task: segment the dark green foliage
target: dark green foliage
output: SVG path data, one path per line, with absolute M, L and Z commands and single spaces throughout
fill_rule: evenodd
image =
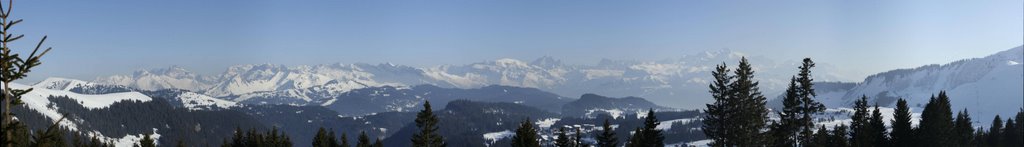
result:
M 799 90 L 795 76 L 791 80 L 783 98 L 783 107 L 781 112 L 777 112 L 781 120 L 772 123 L 770 133 L 772 134 L 771 139 L 773 146 L 796 146 L 798 137 L 796 132 L 801 128 L 799 127 L 800 121 L 800 112 Z
M 829 141 L 830 137 L 829 132 L 824 126 L 820 126 L 813 137 L 812 136 L 812 141 L 806 144 L 802 144 L 808 147 L 826 147 L 829 145 Z
M 415 120 L 417 126 L 420 131 L 415 134 L 413 134 L 412 141 L 414 147 L 442 147 L 446 146 L 446 144 L 443 137 L 438 134 L 439 127 L 438 126 L 438 120 L 437 116 L 433 114 L 429 101 L 425 101 L 423 105 L 424 109 L 419 112 Z
M 585 147 L 590 146 L 588 145 L 582 141 L 583 137 L 582 135 L 583 133 L 578 126 L 577 128 L 576 126 L 576 133 L 574 139 L 574 143 L 572 144 L 576 147 Z
M 379 138 L 378 137 L 372 145 L 372 147 L 384 147 L 382 140 Z
M 886 134 L 886 127 L 884 122 L 878 105 L 876 104 L 870 118 L 868 123 L 867 130 L 869 134 L 868 136 L 872 137 L 871 146 L 887 146 L 889 143 L 889 139 Z
M 654 113 L 653 109 L 648 111 L 647 117 L 644 120 L 644 125 L 641 127 L 634 131 L 633 135 L 627 145 L 631 147 L 647 147 L 664 146 L 664 136 L 661 130 L 655 129 L 660 123 L 657 119 Z
M 602 125 L 602 132 L 597 137 L 597 147 L 614 147 L 618 146 L 618 139 L 615 132 L 614 128 L 612 128 L 610 122 L 609 124 L 609 119 L 605 119 L 603 124 Z
M 798 110 L 796 113 L 801 115 L 798 122 L 800 134 L 799 135 L 801 143 L 809 142 L 813 134 L 814 125 L 812 116 L 825 110 L 825 106 L 822 104 L 814 100 L 816 93 L 813 87 L 813 80 L 811 77 L 811 73 L 810 69 L 814 67 L 815 63 L 809 58 L 804 58 L 802 64 L 799 68 L 800 70 L 797 76 L 796 81 L 800 84 L 797 93 L 797 97 L 799 101 Z M 764 105 L 763 98 L 759 104 Z
M 759 90 L 758 86 L 759 82 L 754 81 L 754 72 L 746 58 L 742 58 L 738 66 L 732 76 L 728 75 L 727 67 L 723 64 L 718 66 L 712 73 L 715 80 L 709 87 L 713 98 L 715 102 L 707 105 L 707 114 L 703 128 L 707 137 L 715 141 L 710 145 L 715 146 L 759 146 L 764 145 L 767 141 L 767 135 L 762 133 L 762 129 L 766 126 L 768 110 L 765 106 L 765 98 Z
M 1016 147 L 1020 144 L 1019 140 L 1022 137 L 1018 131 L 1020 126 L 1011 118 L 1010 118 L 1004 123 L 1006 124 L 1003 131 L 1003 138 L 1002 142 L 1004 146 L 1012 147 Z
M 159 129 L 160 138 L 154 140 L 164 146 L 173 146 L 177 140 L 182 140 L 193 146 L 216 145 L 220 144 L 224 138 L 230 136 L 236 127 L 247 128 L 265 128 L 265 126 L 249 115 L 236 111 L 194 111 L 186 109 L 176 109 L 162 97 L 156 97 L 151 101 L 144 102 L 138 101 L 126 101 L 116 102 L 105 108 L 99 109 L 93 109 L 82 106 L 79 101 L 63 96 L 48 97 L 59 113 L 66 113 L 67 119 L 79 121 L 77 126 L 79 130 L 101 131 L 104 136 L 121 136 L 154 133 L 152 128 L 161 128 L 168 127 L 172 129 Z M 52 120 L 26 107 L 14 107 L 14 113 L 19 113 L 18 118 L 26 124 L 51 124 Z M 30 130 L 37 129 L 45 129 L 46 126 L 30 126 Z M 308 145 L 308 140 L 304 140 L 304 145 Z M 312 132 L 307 135 L 313 136 Z M 309 129 L 313 132 L 316 129 Z
M 936 97 L 931 98 L 923 111 L 921 116 L 922 118 L 917 136 L 920 137 L 921 142 L 918 142 L 919 145 L 933 147 L 952 146 L 952 139 L 954 141 L 953 118 L 950 106 L 949 99 L 943 90 L 936 99 Z
M 828 142 L 828 146 L 831 147 L 847 147 L 851 146 L 848 136 L 849 135 L 848 128 L 848 127 L 844 125 L 841 125 L 833 129 L 830 134 L 830 138 Z
M 2 141 L 0 141 L 1 146 L 11 146 L 27 144 L 26 140 L 17 140 L 17 136 L 27 136 L 27 134 L 13 134 L 27 132 L 16 130 L 19 124 L 13 120 L 14 115 L 11 108 L 22 103 L 21 96 L 33 90 L 31 89 L 16 89 L 10 88 L 10 82 L 27 77 L 29 72 L 35 67 L 41 64 L 41 58 L 52 49 L 48 47 L 41 52 L 39 51 L 48 36 L 43 36 L 41 40 L 37 43 L 35 47 L 27 57 L 13 52 L 12 46 L 8 46 L 13 42 L 23 37 L 23 34 L 13 34 L 10 29 L 23 20 L 10 18 L 13 0 L 4 5 L 0 2 L 0 36 L 3 36 L 0 40 L 0 82 L 2 82 L 2 91 L 0 91 L 0 102 L 2 102 L 0 113 L 0 132 L 2 132 Z M 62 144 L 47 144 L 54 145 L 64 146 L 63 142 L 59 142 Z
M 327 140 L 327 145 L 331 147 L 339 147 L 340 145 L 335 132 L 332 128 L 327 135 L 326 138 L 330 138 L 328 139 Z
M 957 114 L 954 125 L 955 130 L 956 144 L 958 146 L 971 146 L 975 143 L 974 141 L 975 135 L 975 131 L 972 125 L 972 121 L 966 109 Z
M 1014 122 L 1014 128 L 1009 128 L 1005 130 L 1007 139 L 1005 141 L 1007 146 L 1014 147 L 1024 147 L 1024 108 L 1022 108 L 1016 115 L 1014 120 L 1011 122 Z
M 754 70 L 745 57 L 742 58 L 737 68 L 734 72 L 736 79 L 729 87 L 734 99 L 736 108 L 731 113 L 735 113 L 734 120 L 729 123 L 729 127 L 732 132 L 738 138 L 733 141 L 740 146 L 757 146 L 764 145 L 766 136 L 760 132 L 765 128 L 767 120 L 768 109 L 765 107 L 766 99 L 759 90 L 758 86 L 759 82 L 754 81 Z
M 556 138 L 554 144 L 557 147 L 571 147 L 572 145 L 570 141 L 570 138 L 567 136 L 566 131 L 564 128 L 565 127 L 559 127 L 558 133 L 557 131 L 556 134 Z
M 657 129 L 657 126 L 660 125 L 660 121 L 657 118 L 653 109 L 649 109 L 647 116 L 644 120 L 644 125 L 641 133 L 638 133 L 642 135 L 642 146 L 664 146 L 664 135 L 662 134 L 662 130 Z
M 66 119 L 62 117 L 55 122 L 47 128 L 43 130 L 37 130 L 31 140 L 30 146 L 37 147 L 61 147 L 66 146 L 66 142 L 64 136 L 64 130 L 58 127 L 60 123 Z
M 136 147 L 156 147 L 155 141 L 151 138 L 150 134 L 144 134 L 144 135 L 140 141 L 134 146 Z
M 176 147 L 186 147 L 188 146 L 187 143 L 186 145 L 184 141 L 180 140 L 178 140 L 176 144 Z
M 279 132 L 276 127 L 269 131 L 262 132 L 258 131 L 254 128 L 248 131 L 244 131 L 240 128 L 236 128 L 234 135 L 230 141 L 225 140 L 225 141 L 222 147 L 289 147 L 293 146 L 293 144 L 288 136 L 282 132 Z
M 312 142 L 312 146 L 315 147 L 336 147 L 340 146 L 333 130 L 332 128 L 332 130 L 328 132 L 326 128 L 320 127 L 317 132 Z
M 364 130 L 363 133 L 362 131 L 358 137 L 356 147 L 372 147 L 372 145 L 368 136 L 365 132 Z
M 852 130 L 851 135 L 851 145 L 855 147 L 868 147 L 873 146 L 874 141 L 875 137 L 873 136 L 871 124 L 869 122 L 871 118 L 868 108 L 867 100 L 867 96 L 862 96 L 862 98 L 855 101 L 853 109 L 854 109 L 854 113 L 852 117 L 851 116 L 852 121 L 850 126 Z
M 912 146 L 917 144 L 914 139 L 913 133 L 913 129 L 911 125 L 911 114 L 910 109 L 907 104 L 907 101 L 901 98 L 897 102 L 894 114 L 894 118 L 891 123 L 892 127 L 892 131 L 890 133 L 891 141 L 893 146 L 904 147 Z
M 538 140 L 537 131 L 532 124 L 529 118 L 522 121 L 517 129 L 516 128 L 515 134 L 512 138 L 512 144 L 511 142 L 512 147 L 540 147 L 540 143 Z
M 314 137 L 312 144 L 313 147 L 332 147 L 327 144 L 327 140 L 330 139 L 334 139 L 332 138 L 327 138 L 326 132 L 325 128 L 321 127 L 320 127 Z
M 1002 141 L 1003 137 L 1003 121 L 999 115 L 996 115 L 989 130 L 987 137 L 987 141 L 988 145 L 995 146 L 1001 146 L 1003 145 Z
M 712 104 L 706 104 L 706 109 L 703 111 L 708 115 L 704 115 L 702 130 L 708 139 L 714 140 L 711 146 L 725 146 L 734 145 L 732 139 L 736 138 L 729 133 L 726 132 L 730 130 L 727 125 L 729 121 L 733 119 L 731 114 L 729 112 L 734 111 L 731 96 L 731 92 L 728 85 L 732 82 L 733 76 L 728 75 L 729 70 L 725 63 L 720 64 L 722 65 L 716 65 L 716 69 L 711 73 L 715 81 L 709 85 L 710 92 L 714 101 Z M 633 142 L 633 137 L 631 137 L 629 142 Z
M 351 146 L 347 137 L 347 134 L 346 133 L 342 133 L 340 140 L 341 140 L 341 144 L 338 146 L 343 147 L 351 147 Z
M 633 134 L 629 139 L 625 146 L 628 147 L 646 147 L 644 144 L 644 135 L 642 135 L 643 129 L 639 127 L 633 131 Z

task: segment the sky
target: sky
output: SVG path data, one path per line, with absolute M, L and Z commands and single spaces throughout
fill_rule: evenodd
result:
M 25 51 L 44 35 L 49 35 L 46 45 L 55 48 L 27 80 L 34 81 L 53 76 L 91 80 L 99 76 L 130 73 L 139 69 L 161 68 L 178 65 L 202 74 L 218 74 L 231 65 L 268 63 L 290 65 L 304 65 L 334 63 L 389 63 L 426 67 L 442 64 L 464 64 L 504 58 L 511 58 L 529 61 L 544 56 L 550 56 L 571 64 L 594 64 L 601 59 L 658 60 L 678 57 L 707 50 L 727 49 L 782 60 L 796 60 L 807 57 L 842 68 L 855 78 L 894 69 L 945 63 L 961 59 L 981 57 L 1024 44 L 1024 0 L 963 1 L 959 0 L 795 0 L 773 1 L 647 0 L 309 0 L 292 1 L 208 0 L 142 1 L 136 0 L 32 0 L 16 1 L 12 17 L 26 19 L 11 31 L 27 36 L 14 44 L 16 51 Z

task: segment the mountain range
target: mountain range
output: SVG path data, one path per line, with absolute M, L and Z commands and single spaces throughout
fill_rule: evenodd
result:
M 741 53 L 720 51 L 678 60 L 650 62 L 605 60 L 596 65 L 565 65 L 548 56 L 529 63 L 511 59 L 505 59 L 459 66 L 445 65 L 432 68 L 419 68 L 389 64 L 334 64 L 290 67 L 270 64 L 234 66 L 222 75 L 210 76 L 197 75 L 180 67 L 152 70 L 141 70 L 129 76 L 112 76 L 90 81 L 61 78 L 49 78 L 32 85 L 14 84 L 11 88 L 35 88 L 23 98 L 25 104 L 16 109 L 18 119 L 33 124 L 48 124 L 64 116 L 69 118 L 59 125 L 67 130 L 86 132 L 121 146 L 137 141 L 142 133 L 155 133 L 161 142 L 189 140 L 199 144 L 216 144 L 236 127 L 267 129 L 280 128 L 301 143 L 310 140 L 316 125 L 336 129 L 351 136 L 365 130 L 372 136 L 395 142 L 406 140 L 411 133 L 411 120 L 426 99 L 432 102 L 442 121 L 463 123 L 442 125 L 441 133 L 454 138 L 451 145 L 477 146 L 506 144 L 516 122 L 527 117 L 541 128 L 542 136 L 552 134 L 552 126 L 581 128 L 586 132 L 596 131 L 594 125 L 605 118 L 611 118 L 621 134 L 625 134 L 640 121 L 645 110 L 654 109 L 663 121 L 657 128 L 667 131 L 672 143 L 684 143 L 701 140 L 699 110 L 706 102 L 708 68 L 717 62 L 738 60 Z M 908 99 L 914 112 L 918 114 L 931 95 L 944 91 L 950 95 L 954 110 L 968 109 L 978 126 L 986 125 L 994 115 L 1008 116 L 1020 110 L 1024 102 L 1024 49 L 1018 47 L 984 57 L 960 60 L 951 63 L 888 71 L 869 76 L 862 82 L 834 82 L 827 64 L 815 71 L 817 99 L 829 108 L 816 122 L 823 125 L 849 123 L 848 114 L 854 100 L 864 95 L 889 113 L 896 98 Z M 762 89 L 771 99 L 770 104 L 777 109 L 779 91 L 795 69 L 796 63 L 779 64 L 762 58 L 752 57 Z M 204 133 L 198 137 L 188 134 Z
M 593 65 L 577 65 L 565 64 L 551 57 L 543 57 L 530 62 L 507 58 L 463 65 L 442 65 L 424 68 L 390 64 L 341 63 L 333 64 L 289 66 L 269 64 L 238 65 L 230 67 L 223 73 L 214 75 L 200 75 L 178 66 L 174 66 L 164 69 L 140 70 L 128 75 L 117 75 L 98 78 L 92 82 L 107 85 L 120 85 L 146 90 L 171 89 L 184 89 L 216 97 L 229 97 L 238 101 L 253 98 L 294 98 L 277 102 L 289 104 L 324 104 L 333 96 L 355 89 L 384 86 L 407 87 L 426 84 L 440 87 L 469 89 L 495 85 L 535 88 L 564 96 L 579 96 L 583 94 L 599 92 L 606 95 L 617 97 L 638 96 L 669 107 L 696 109 L 711 101 L 706 91 L 709 78 L 708 74 L 715 65 L 724 63 L 733 64 L 746 54 L 729 50 L 713 50 L 674 59 L 651 61 L 604 59 Z M 766 94 L 772 95 L 779 94 L 799 63 L 795 60 L 777 61 L 759 56 L 746 56 L 758 70 L 758 77 Z M 820 62 L 815 75 L 819 81 L 844 81 L 842 74 L 833 71 L 836 67 Z

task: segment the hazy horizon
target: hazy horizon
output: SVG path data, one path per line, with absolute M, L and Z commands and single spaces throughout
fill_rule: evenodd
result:
M 690 1 L 589 1 L 585 2 L 557 1 L 314 1 L 303 3 L 256 1 L 171 1 L 145 2 L 110 0 L 102 1 L 18 1 L 15 17 L 25 19 L 24 25 L 16 26 L 12 32 L 26 35 L 26 39 L 14 43 L 14 47 L 24 48 L 43 35 L 50 35 L 47 44 L 55 48 L 26 81 L 37 81 L 47 77 L 63 77 L 91 80 L 97 77 L 129 73 L 139 69 L 161 68 L 178 65 L 201 74 L 218 74 L 231 65 L 267 63 L 289 65 L 307 65 L 337 63 L 389 63 L 422 67 L 446 64 L 458 65 L 504 58 L 528 61 L 545 56 L 551 56 L 569 64 L 593 64 L 602 59 L 650 61 L 675 58 L 708 50 L 726 49 L 781 61 L 810 57 L 821 63 L 837 66 L 855 81 L 879 72 L 986 56 L 1024 44 L 1024 2 L 1010 0 L 988 1 L 798 1 L 772 2 L 750 1 L 742 3 Z

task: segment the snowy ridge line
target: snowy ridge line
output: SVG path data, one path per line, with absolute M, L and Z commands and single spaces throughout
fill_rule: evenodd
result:
M 52 120 L 56 121 L 64 116 L 57 111 L 61 108 L 46 106 L 52 103 L 48 98 L 54 96 L 64 96 L 76 101 L 84 107 L 90 109 L 101 109 L 106 108 L 117 102 L 126 101 L 138 101 L 147 102 L 153 99 L 139 92 L 127 92 L 95 95 L 83 94 L 74 93 L 74 92 L 49 89 L 47 88 L 58 88 L 53 86 L 52 83 L 60 83 L 51 81 L 43 85 L 33 86 L 24 85 L 16 83 L 12 83 L 10 88 L 17 89 L 24 89 L 33 88 L 32 91 L 22 96 L 21 100 L 28 109 L 35 111 Z M 140 140 L 143 134 L 133 135 L 129 135 L 119 138 L 108 137 L 99 132 L 80 130 L 72 120 L 60 121 L 59 126 L 67 129 L 71 131 L 81 131 L 86 132 L 87 137 L 95 136 L 99 139 L 107 142 L 111 142 L 118 147 L 130 147 Z M 160 136 L 154 127 L 153 138 L 158 139 Z M 72 86 L 67 86 L 60 89 L 65 89 Z

